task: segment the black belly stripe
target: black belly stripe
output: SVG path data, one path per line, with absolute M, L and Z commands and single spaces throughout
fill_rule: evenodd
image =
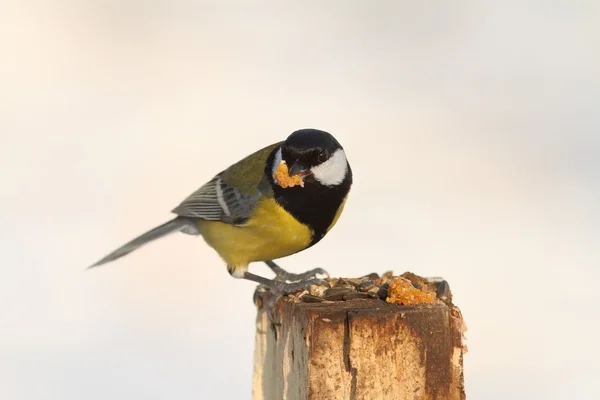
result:
M 352 172 L 349 165 L 347 174 L 343 182 L 337 186 L 329 187 L 313 182 L 307 181 L 303 187 L 297 186 L 284 189 L 275 183 L 271 174 L 274 151 L 269 157 L 266 164 L 265 172 L 273 189 L 275 200 L 288 212 L 300 222 L 311 228 L 314 232 L 312 240 L 308 247 L 310 247 L 319 242 L 327 233 L 327 229 L 333 221 L 338 210 L 348 193 L 352 184 Z

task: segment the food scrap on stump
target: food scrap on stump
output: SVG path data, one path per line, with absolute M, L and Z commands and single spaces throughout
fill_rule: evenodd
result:
M 426 286 L 422 286 L 419 288 L 415 287 L 410 280 L 400 277 L 393 277 L 389 284 L 388 295 L 386 302 L 395 304 L 410 305 L 423 304 L 421 303 L 434 304 L 437 295 Z
M 308 289 L 286 296 L 289 301 L 311 303 L 327 303 L 343 301 L 364 300 L 377 300 L 384 301 L 389 304 L 404 305 L 406 306 L 444 304 L 452 308 L 452 296 L 448 283 L 440 278 L 424 278 L 410 272 L 406 272 L 400 275 L 394 275 L 391 270 L 382 275 L 372 273 L 359 278 L 326 278 L 322 284 L 313 284 Z M 255 302 L 258 307 L 270 296 L 267 288 L 260 286 L 255 293 Z

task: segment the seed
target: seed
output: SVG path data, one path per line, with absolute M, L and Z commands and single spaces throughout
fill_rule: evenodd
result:
M 354 288 L 355 286 L 350 282 L 345 279 L 341 278 L 339 278 L 336 282 L 334 287 L 337 288 Z
M 369 274 L 364 276 L 361 278 L 366 278 L 366 279 L 375 281 L 379 279 L 381 279 L 380 278 L 379 274 L 375 273 L 371 273 Z
M 346 279 L 347 283 L 356 289 L 364 280 L 365 279 L 359 278 L 352 278 L 350 279 Z
M 327 300 L 334 301 L 338 301 L 343 300 L 343 299 L 346 294 L 354 292 L 354 290 L 349 288 L 341 287 L 336 287 L 328 289 L 327 289 L 324 294 L 324 299 Z
M 421 284 L 420 284 L 416 282 L 411 281 L 412 286 L 415 288 L 420 290 L 422 288 Z
M 344 301 L 348 300 L 359 299 L 364 299 L 371 298 L 371 296 L 369 294 L 360 292 L 351 292 L 344 295 L 343 298 Z
M 444 301 L 448 300 L 451 296 L 451 293 L 449 285 L 447 281 L 443 280 L 437 284 L 436 293 L 437 297 L 441 300 Z
M 375 282 L 371 280 L 366 280 L 359 284 L 357 289 L 362 292 L 366 292 L 368 291 L 375 286 Z
M 301 300 L 306 303 L 319 303 L 323 301 L 323 298 L 309 294 L 309 293 L 306 294 L 300 297 Z
M 340 293 L 347 293 L 351 291 L 353 291 L 353 289 L 344 287 L 336 287 L 328 289 L 327 289 L 324 294 L 325 296 Z
M 389 291 L 389 284 L 386 283 L 386 284 L 381 285 L 378 293 L 379 299 L 380 297 L 383 301 L 384 300 L 388 297 Z

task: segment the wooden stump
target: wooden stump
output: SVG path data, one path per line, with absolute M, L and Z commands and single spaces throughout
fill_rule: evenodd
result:
M 390 304 L 378 299 L 362 299 L 336 302 L 306 303 L 283 298 L 276 305 L 282 324 L 275 329 L 268 320 L 264 308 L 258 309 L 255 345 L 255 360 L 253 382 L 253 400 L 435 400 L 461 400 L 466 398 L 463 383 L 463 333 L 466 329 L 458 308 L 449 303 L 424 304 L 409 306 Z

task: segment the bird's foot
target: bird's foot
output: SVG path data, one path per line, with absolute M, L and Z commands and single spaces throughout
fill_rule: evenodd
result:
M 270 322 L 274 325 L 281 325 L 281 319 L 277 314 L 278 309 L 276 306 L 277 302 L 281 297 L 297 293 L 306 290 L 310 290 L 311 285 L 329 285 L 326 281 L 316 278 L 307 279 L 290 283 L 278 280 L 273 280 L 273 286 L 269 287 L 270 297 L 265 304 L 265 308 Z
M 313 278 L 309 279 L 305 279 L 292 282 L 286 282 L 279 280 L 273 280 L 273 284 L 270 288 L 271 292 L 279 296 L 294 294 L 305 290 L 309 290 L 311 285 L 321 285 L 330 286 L 327 282 L 321 279 L 317 278 Z M 311 274 L 306 276 L 312 276 Z
M 324 269 L 320 268 L 314 268 L 314 269 L 307 271 L 303 273 L 291 273 L 281 269 L 281 272 L 276 274 L 276 278 L 278 281 L 301 282 L 319 278 L 319 276 L 323 276 L 324 278 L 328 278 L 329 274 Z
M 281 325 L 280 319 L 277 314 L 277 302 L 281 297 L 300 292 L 306 290 L 310 290 L 311 285 L 320 285 L 329 286 L 329 283 L 321 279 L 315 278 L 302 280 L 294 282 L 288 282 L 281 280 L 273 279 L 273 280 L 265 278 L 246 272 L 243 278 L 256 282 L 260 284 L 255 293 L 255 303 L 263 306 L 265 309 L 270 322 L 274 325 Z
M 276 275 L 275 279 L 279 281 L 300 282 L 317 278 L 321 276 L 328 279 L 329 275 L 324 269 L 320 268 L 315 268 L 311 270 L 307 271 L 303 273 L 291 273 L 285 270 L 272 261 L 267 261 L 265 262 Z

